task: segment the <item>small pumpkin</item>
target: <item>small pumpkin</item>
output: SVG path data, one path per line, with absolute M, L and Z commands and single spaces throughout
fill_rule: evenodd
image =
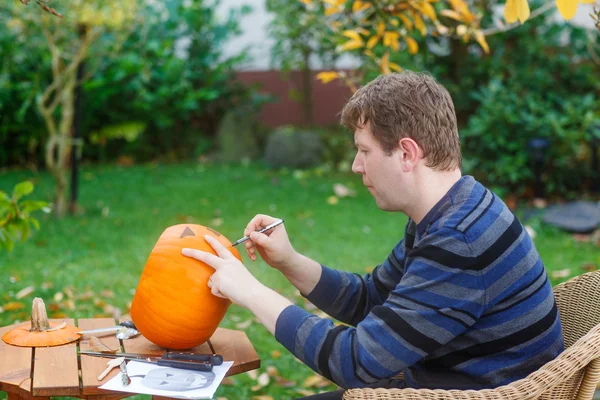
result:
M 214 272 L 213 268 L 204 263 L 189 257 L 183 256 L 181 252 L 183 248 L 193 248 L 217 254 L 204 239 L 204 235 L 211 235 L 228 248 L 232 243 L 221 234 L 202 225 L 180 224 L 169 227 L 162 233 L 150 254 L 137 287 L 131 306 L 130 315 L 135 325 L 144 337 L 159 346 L 170 349 L 188 349 L 206 342 L 212 335 L 223 318 L 230 304 L 229 300 L 214 296 L 207 285 L 208 279 Z M 232 253 L 241 260 L 239 253 L 235 248 L 229 248 Z
M 57 346 L 78 340 L 82 336 L 76 333 L 79 329 L 64 322 L 60 324 L 54 323 L 49 323 L 44 302 L 41 298 L 34 298 L 32 308 L 31 320 L 30 324 L 24 324 L 6 333 L 2 337 L 3 341 L 12 345 L 24 347 L 40 347 Z

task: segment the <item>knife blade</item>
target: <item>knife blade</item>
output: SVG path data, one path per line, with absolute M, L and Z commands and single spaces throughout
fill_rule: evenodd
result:
M 208 355 L 196 354 L 187 354 L 187 358 L 167 358 L 165 354 L 161 356 L 150 356 L 142 354 L 132 353 L 105 353 L 82 350 L 79 354 L 98 357 L 117 358 L 122 357 L 128 360 L 130 360 L 154 364 L 160 366 L 185 369 L 199 371 L 212 371 L 213 365 L 210 359 L 206 360 Z M 179 353 L 177 357 L 184 357 L 185 353 Z M 204 356 L 199 358 L 198 356 Z

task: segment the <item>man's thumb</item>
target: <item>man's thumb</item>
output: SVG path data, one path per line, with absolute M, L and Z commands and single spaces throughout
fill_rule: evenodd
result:
M 251 240 L 262 247 L 266 247 L 270 244 L 271 240 L 269 237 L 262 233 L 258 232 L 252 232 L 250 235 Z

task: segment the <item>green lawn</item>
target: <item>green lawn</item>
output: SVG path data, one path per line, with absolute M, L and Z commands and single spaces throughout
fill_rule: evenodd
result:
M 41 228 L 28 242 L 18 245 L 12 253 L 0 253 L 0 308 L 16 301 L 25 304 L 23 309 L 0 312 L 0 322 L 4 325 L 28 318 L 32 296 L 41 296 L 52 310 L 51 315 L 76 318 L 111 314 L 110 305 L 125 314 L 148 255 L 158 237 L 167 226 L 185 222 L 202 224 L 216 229 L 233 241 L 241 236 L 246 223 L 258 212 L 284 218 L 292 243 L 297 250 L 329 266 L 361 273 L 381 262 L 403 234 L 406 216 L 380 212 L 358 176 L 326 173 L 318 170 L 307 172 L 273 172 L 258 165 L 230 165 L 212 166 L 184 164 L 180 165 L 151 165 L 122 168 L 111 166 L 83 168 L 80 185 L 80 203 L 84 210 L 82 215 L 61 220 L 40 215 Z M 265 394 L 281 399 L 301 397 L 297 389 L 307 389 L 304 382 L 315 374 L 297 361 L 245 310 L 233 305 L 220 326 L 228 328 L 250 325 L 244 328 L 262 359 L 261 375 L 270 366 L 276 367 L 268 385 L 261 388 L 255 379 L 243 373 L 219 388 L 217 395 L 230 399 L 244 399 Z M 535 220 L 531 223 L 537 233 L 535 242 L 549 271 L 570 268 L 570 275 L 582 274 L 581 266 L 588 263 L 600 264 L 600 252 L 593 244 L 577 242 L 569 235 L 545 226 Z M 52 183 L 49 175 L 18 171 L 0 174 L 0 190 L 9 191 L 18 180 L 31 179 L 37 184 L 31 199 L 51 199 Z M 261 261 L 254 263 L 243 253 L 245 264 L 264 283 L 303 305 L 294 288 L 277 272 Z M 334 206 L 328 203 L 334 183 L 342 183 L 358 192 L 356 197 L 341 198 Z M 14 296 L 29 285 L 34 287 L 33 293 L 19 300 Z M 311 392 L 336 389 L 332 384 L 322 388 L 308 387 Z

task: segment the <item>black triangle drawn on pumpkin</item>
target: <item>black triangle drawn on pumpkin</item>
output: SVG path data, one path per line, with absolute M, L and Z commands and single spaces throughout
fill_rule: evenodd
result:
M 181 238 L 183 238 L 189 236 L 195 236 L 195 233 L 188 227 L 186 227 L 184 231 L 182 233 L 180 237 Z

